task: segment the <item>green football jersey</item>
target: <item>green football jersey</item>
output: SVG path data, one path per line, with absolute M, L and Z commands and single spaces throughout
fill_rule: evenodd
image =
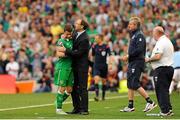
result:
M 56 67 L 55 65 L 56 68 L 54 69 L 71 69 L 72 65 L 71 67 L 72 63 L 72 59 L 69 57 L 62 57 L 64 58 L 59 58 L 59 59 L 56 63 Z M 60 38 L 57 42 L 56 45 L 57 46 L 63 46 L 67 49 L 71 49 L 72 50 L 73 45 L 73 41 L 72 40 Z

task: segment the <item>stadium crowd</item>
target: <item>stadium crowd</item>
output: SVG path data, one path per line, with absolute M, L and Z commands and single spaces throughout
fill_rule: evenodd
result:
M 126 79 L 127 63 L 122 62 L 117 58 L 127 53 L 129 35 L 127 29 L 128 21 L 131 16 L 140 16 L 142 23 L 142 29 L 146 38 L 147 48 L 147 56 L 150 55 L 155 42 L 152 37 L 152 30 L 156 25 L 160 25 L 164 27 L 166 34 L 172 42 L 176 51 L 179 51 L 180 45 L 180 2 L 177 0 L 1 0 L 0 3 L 0 74 L 9 74 L 15 76 L 17 80 L 28 80 L 32 79 L 42 84 L 46 84 L 46 86 L 51 87 L 51 81 L 53 81 L 54 63 L 57 58 L 55 56 L 55 44 L 57 40 L 63 32 L 64 25 L 67 23 L 74 23 L 75 20 L 80 17 L 88 21 L 89 25 L 88 33 L 90 38 L 91 46 L 94 42 L 94 36 L 101 33 L 104 37 L 104 42 L 109 45 L 112 55 L 108 61 L 108 83 L 110 90 L 114 91 L 120 80 Z M 144 73 L 142 81 L 142 85 L 147 89 L 152 89 L 152 86 L 150 82 L 151 68 L 147 65 L 147 69 Z M 93 90 L 93 79 L 92 81 L 89 73 L 89 88 Z M 90 50 L 89 59 L 91 60 L 92 56 Z M 51 88 L 43 90 L 51 91 Z M 92 72 L 90 67 L 89 72 L 90 74 Z

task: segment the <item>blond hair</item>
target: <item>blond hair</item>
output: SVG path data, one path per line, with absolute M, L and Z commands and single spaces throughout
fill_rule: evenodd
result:
M 133 21 L 137 26 L 139 29 L 141 26 L 141 19 L 138 17 L 131 17 L 129 22 Z

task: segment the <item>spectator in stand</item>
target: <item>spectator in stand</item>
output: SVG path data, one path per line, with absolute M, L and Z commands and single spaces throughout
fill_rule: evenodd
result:
M 50 92 L 52 90 L 51 81 L 50 77 L 46 74 L 44 74 L 42 78 L 43 79 L 41 79 L 37 82 L 41 85 L 40 86 L 35 92 L 38 92 L 36 93 L 41 92 Z
M 117 70 L 118 62 L 118 61 L 115 56 L 111 55 L 109 58 L 108 63 L 108 76 L 107 77 L 109 84 L 110 91 L 113 91 L 111 92 L 116 91 L 117 91 L 117 87 L 116 89 L 118 83 L 117 76 L 117 72 L 118 68 Z
M 22 72 L 23 68 L 27 66 L 29 66 L 29 60 L 26 54 L 24 49 L 20 49 L 18 53 L 17 60 L 18 64 L 19 62 L 20 72 Z
M 153 27 L 157 25 L 162 25 L 165 29 L 165 33 L 168 35 L 174 46 L 177 46 L 177 40 L 180 34 L 180 16 L 179 12 L 180 6 L 180 2 L 177 0 L 87 0 L 79 0 L 76 2 L 69 0 L 63 0 L 63 2 L 59 2 L 59 0 L 0 0 L 0 46 L 7 55 L 8 57 L 12 55 L 17 55 L 16 60 L 19 61 L 18 54 L 21 49 L 24 49 L 26 55 L 30 66 L 32 65 L 33 70 L 37 67 L 41 67 L 41 72 L 45 68 L 46 62 L 46 59 L 50 56 L 54 57 L 48 62 L 54 63 L 55 56 L 55 52 L 54 45 L 57 39 L 62 32 L 62 27 L 68 22 L 73 24 L 76 19 L 80 17 L 87 20 L 91 28 L 87 31 L 93 43 L 94 38 L 94 34 L 103 34 L 104 37 L 107 43 L 110 47 L 111 51 L 115 51 L 115 56 L 122 56 L 127 51 L 123 51 L 125 44 L 127 48 L 129 38 L 127 30 L 128 19 L 132 16 L 136 16 L 140 17 L 143 23 L 142 28 L 146 37 L 146 43 L 148 54 L 151 54 L 153 46 L 155 45 L 155 40 L 153 40 L 151 35 Z M 124 65 L 121 60 L 119 63 L 119 72 Z M 34 61 L 34 57 L 37 52 L 39 54 L 38 59 Z M 9 52 L 9 49 L 13 49 L 15 52 Z M 20 67 L 21 72 L 23 67 Z M 39 66 L 36 64 L 40 62 Z M 151 69 L 149 66 L 148 68 L 150 71 Z M 33 72 L 30 68 L 30 72 Z
M 20 74 L 18 78 L 19 81 L 31 80 L 32 78 L 32 76 L 27 67 L 24 67 L 22 72 Z
M 40 81 L 38 80 L 42 79 L 43 74 L 40 68 L 38 67 L 36 67 L 34 71 L 33 69 L 33 80 Z
M 122 80 L 127 80 L 127 65 L 123 65 L 122 69 L 118 74 L 119 81 Z
M 1 74 L 7 74 L 6 69 L 7 62 L 8 64 L 9 62 L 8 57 L 6 53 L 1 53 L 0 56 L 0 62 Z
M 9 63 L 7 63 L 6 68 L 6 70 L 8 74 L 13 76 L 17 79 L 18 78 L 19 64 L 16 62 L 14 57 L 12 55 L 9 59 Z

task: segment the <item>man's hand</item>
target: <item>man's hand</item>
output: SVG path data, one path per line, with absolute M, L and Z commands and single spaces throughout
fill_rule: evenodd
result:
M 59 57 L 65 57 L 65 53 L 66 49 L 64 46 L 56 46 L 56 56 Z
M 149 58 L 145 58 L 145 62 L 152 62 L 157 61 L 161 59 L 162 55 L 161 53 L 158 53 L 153 56 L 154 57 Z
M 66 50 L 66 48 L 62 46 L 63 47 L 57 46 L 56 49 L 58 52 L 65 52 Z
M 65 57 L 65 53 L 63 52 L 57 51 L 56 54 L 57 57 Z

